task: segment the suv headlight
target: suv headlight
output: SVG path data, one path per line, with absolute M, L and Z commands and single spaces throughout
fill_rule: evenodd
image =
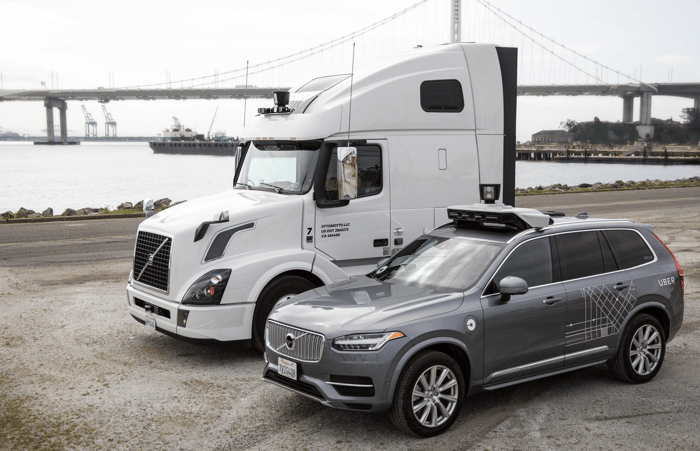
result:
M 231 273 L 231 269 L 219 269 L 208 272 L 201 277 L 189 288 L 182 301 L 182 304 L 211 305 L 216 305 L 220 303 Z
M 335 338 L 332 345 L 336 349 L 342 351 L 374 351 L 378 350 L 386 343 L 391 340 L 406 336 L 400 332 L 386 332 L 384 333 L 375 333 L 353 334 Z

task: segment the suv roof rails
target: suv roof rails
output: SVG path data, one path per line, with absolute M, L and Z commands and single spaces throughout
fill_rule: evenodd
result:
M 547 211 L 543 213 L 551 217 L 562 217 L 566 216 L 565 213 L 552 210 L 547 210 Z

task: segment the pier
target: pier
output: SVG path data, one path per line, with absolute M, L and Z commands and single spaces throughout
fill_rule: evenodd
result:
M 516 146 L 516 160 L 527 161 L 549 161 L 571 163 L 614 163 L 637 164 L 700 164 L 700 146 L 676 146 L 672 145 L 660 146 L 652 146 L 632 145 L 620 146 L 575 144 L 571 145 L 551 144 L 526 144 Z

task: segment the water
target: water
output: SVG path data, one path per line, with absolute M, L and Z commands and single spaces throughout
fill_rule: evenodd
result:
M 125 201 L 135 203 L 146 198 L 157 199 L 167 197 L 174 201 L 187 200 L 223 191 L 232 187 L 233 158 L 227 157 L 154 154 L 147 143 L 89 143 L 68 147 L 36 146 L 29 142 L 15 143 L 2 142 L 0 146 L 0 213 L 10 210 L 14 212 L 22 207 L 40 212 L 51 206 L 58 215 L 67 208 L 102 207 L 113 208 Z M 572 185 L 587 183 L 653 179 L 672 180 L 700 175 L 700 166 L 675 166 L 565 163 L 518 161 L 516 168 L 516 186 L 520 188 L 551 185 L 557 183 Z

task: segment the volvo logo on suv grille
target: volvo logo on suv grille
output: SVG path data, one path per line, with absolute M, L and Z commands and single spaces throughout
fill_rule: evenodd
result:
M 294 349 L 295 343 L 295 337 L 290 333 L 288 334 L 287 334 L 285 338 L 285 342 L 287 349 L 292 350 Z

